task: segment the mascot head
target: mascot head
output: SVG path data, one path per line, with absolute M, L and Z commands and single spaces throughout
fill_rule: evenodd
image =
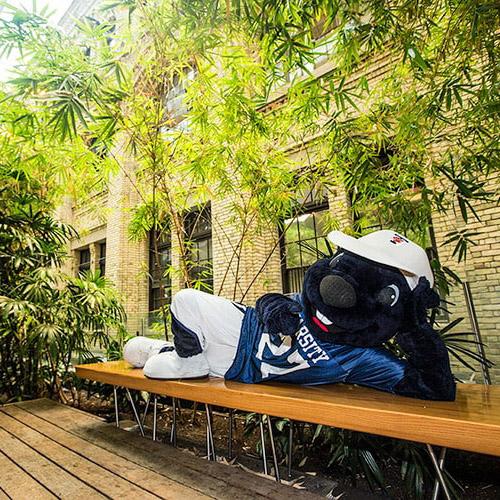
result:
M 338 231 L 332 231 L 327 238 L 338 247 L 338 252 L 330 259 L 322 259 L 310 267 L 305 276 L 303 290 L 303 303 L 305 310 L 305 320 L 311 332 L 321 340 L 364 347 L 377 346 L 389 340 L 403 328 L 408 318 L 408 312 L 417 299 L 414 292 L 420 279 L 419 294 L 423 288 L 427 290 L 427 296 L 432 298 L 426 306 L 435 305 L 436 295 L 431 290 L 434 281 L 432 271 L 424 249 L 394 231 L 380 230 L 357 239 Z

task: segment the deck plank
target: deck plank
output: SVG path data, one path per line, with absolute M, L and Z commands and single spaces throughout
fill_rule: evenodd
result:
M 208 495 L 216 498 L 227 499 L 281 498 L 285 499 L 302 498 L 318 498 L 309 493 L 277 484 L 272 481 L 264 480 L 243 472 L 237 468 L 206 461 L 169 446 L 148 440 L 117 428 L 110 424 L 106 424 L 99 418 L 84 412 L 46 400 L 38 400 L 14 405 L 32 415 L 96 446 L 105 448 L 111 453 L 164 476 L 170 480 L 189 487 L 194 487 Z
M 30 447 L 34 449 L 70 474 L 76 477 L 81 481 L 82 485 L 86 484 L 108 497 L 115 498 L 143 498 L 147 500 L 158 498 L 157 496 L 112 473 L 75 452 L 61 445 L 21 422 L 11 417 L 3 411 L 0 414 L 0 426 Z M 76 448 L 85 452 L 86 442 L 80 439 Z
M 13 462 L 5 455 L 0 450 L 0 469 L 1 473 L 0 490 L 0 500 L 4 498 L 10 498 L 14 500 L 23 500 L 27 498 L 33 498 L 39 500 L 50 500 L 58 498 L 39 483 L 20 467 Z
M 17 499 L 21 500 L 22 497 L 16 496 L 9 497 L 0 487 L 0 500 L 17 500 Z M 55 497 L 50 497 L 53 498 L 57 498 Z M 36 498 L 38 497 L 33 497 Z
M 26 411 L 26 410 L 13 405 L 1 409 L 6 414 L 64 447 L 72 450 L 86 459 L 115 475 L 140 487 L 150 493 L 167 498 L 179 497 L 185 495 L 192 499 L 207 498 L 207 496 L 191 488 L 170 480 L 164 476 L 127 460 L 112 453 L 106 449 L 75 436 L 56 425 Z
M 88 500 L 88 498 L 96 499 L 101 498 L 106 498 L 95 489 L 85 484 L 45 457 L 36 450 L 30 447 L 21 440 L 7 432 L 0 423 L 0 448 L 4 454 L 12 461 L 21 466 L 30 476 L 43 485 L 57 497 L 67 499 L 77 499 Z

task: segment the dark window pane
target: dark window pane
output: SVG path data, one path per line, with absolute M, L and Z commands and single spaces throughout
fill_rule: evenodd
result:
M 286 255 L 286 268 L 292 268 L 301 267 L 300 250 L 299 243 L 291 243 L 286 245 L 285 249 Z
M 328 218 L 328 207 L 323 204 L 311 208 L 296 217 L 285 220 L 284 229 L 285 232 L 283 249 L 284 253 L 283 264 L 284 293 L 300 292 L 304 276 L 308 267 L 313 264 L 324 254 L 328 254 L 328 250 L 324 238 L 327 232 L 326 227 L 326 222 Z
M 91 256 L 89 247 L 78 251 L 79 255 L 78 275 L 79 274 L 85 273 L 85 272 L 90 270 L 91 264 Z
M 208 239 L 205 239 L 198 242 L 197 243 L 197 247 L 198 251 L 197 260 L 200 261 L 206 261 L 210 259 L 209 250 L 209 243 L 210 243 Z
M 212 245 L 211 209 L 209 205 L 197 210 L 189 212 L 185 217 L 185 231 L 189 249 L 188 259 L 190 262 L 189 274 L 192 281 L 203 290 L 209 292 L 213 291 Z
M 302 267 L 308 267 L 313 264 L 318 260 L 317 244 L 317 240 L 313 239 L 303 240 L 303 245 L 307 245 L 307 247 L 303 246 L 301 247 L 301 251 Z
M 195 240 L 206 237 L 211 237 L 211 210 L 209 205 L 208 205 L 198 210 L 194 210 L 188 213 L 185 217 L 185 231 L 188 240 Z
M 327 246 L 325 238 L 323 237 L 324 238 L 319 238 L 316 242 L 317 250 L 318 248 L 319 253 L 318 257 L 320 257 L 323 255 L 329 255 L 329 250 Z
M 106 264 L 106 243 L 104 242 L 99 244 L 99 258 L 98 263 L 101 276 L 105 276 Z
M 299 228 L 298 223 L 296 218 L 292 219 L 286 219 L 285 222 L 285 241 L 286 243 L 299 241 Z
M 171 246 L 170 229 L 165 226 L 162 230 L 150 233 L 150 298 L 149 305 L 150 311 L 156 311 L 160 309 L 171 302 L 171 279 L 168 271 L 171 265 Z
M 91 261 L 90 254 L 90 249 L 86 248 L 88 249 L 84 249 L 80 250 L 80 265 L 90 264 L 90 259 Z
M 302 215 L 297 218 L 299 227 L 300 240 L 305 241 L 303 240 L 308 240 L 315 237 L 315 233 L 314 214 L 312 213 L 308 213 Z

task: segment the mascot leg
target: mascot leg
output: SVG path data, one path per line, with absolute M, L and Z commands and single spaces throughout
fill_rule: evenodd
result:
M 169 379 L 201 377 L 208 374 L 223 377 L 232 364 L 238 347 L 241 325 L 244 315 L 245 307 L 223 298 L 192 289 L 186 289 L 177 293 L 174 297 L 171 305 L 172 327 L 175 348 L 165 348 L 158 354 L 151 357 L 144 366 L 144 374 L 150 378 Z

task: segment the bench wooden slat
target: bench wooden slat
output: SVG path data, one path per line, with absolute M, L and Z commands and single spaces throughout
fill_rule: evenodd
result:
M 366 388 L 343 384 L 326 385 L 309 387 L 275 383 L 255 384 L 244 384 L 217 378 L 175 381 L 164 381 L 145 378 L 141 369 L 133 369 L 125 360 L 76 366 L 76 372 L 79 377 L 114 385 L 142 391 L 247 411 L 260 413 L 380 435 L 500 456 L 500 387 L 459 383 L 456 402 L 426 401 L 398 396 Z
M 161 497 L 176 498 L 183 496 L 193 499 L 210 498 L 194 489 L 170 480 L 164 476 L 148 469 L 140 466 L 112 453 L 106 449 L 74 435 L 62 429 L 58 426 L 34 415 L 25 410 L 14 405 L 8 405 L 0 410 L 4 413 L 64 447 L 71 450 L 75 450 L 88 460 L 100 466 L 103 470 L 99 477 L 98 484 L 106 485 L 103 491 L 111 496 L 123 498 L 124 491 L 110 491 L 116 488 L 115 481 L 119 481 L 118 487 L 124 488 L 127 495 L 137 495 L 143 498 L 147 498 L 147 493 L 152 493 Z M 75 419 L 73 414 L 73 427 L 75 424 Z
M 230 500 L 238 499 L 249 500 L 264 498 L 291 500 L 295 498 L 307 499 L 318 497 L 304 491 L 277 484 L 273 481 L 255 477 L 236 468 L 204 460 L 173 447 L 149 440 L 117 428 L 111 424 L 106 424 L 99 418 L 91 414 L 44 399 L 18 403 L 14 405 L 46 422 L 56 425 L 69 433 L 97 446 L 107 449 L 110 453 L 162 475 L 180 484 L 195 488 L 212 497 Z M 192 498 L 188 493 L 184 498 Z

